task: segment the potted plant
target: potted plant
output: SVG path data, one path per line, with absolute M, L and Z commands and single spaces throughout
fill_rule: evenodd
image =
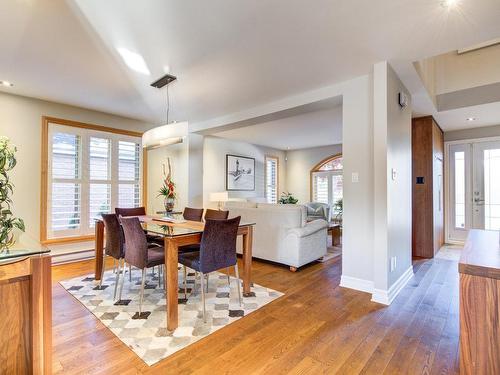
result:
M 17 164 L 15 154 L 17 150 L 15 146 L 11 145 L 9 139 L 5 137 L 0 137 L 0 250 L 5 250 L 12 246 L 15 242 L 13 232 L 14 227 L 24 232 L 25 230 L 25 226 L 22 219 L 14 217 L 11 208 L 12 201 L 10 196 L 13 192 L 13 185 L 10 181 L 8 174 Z
M 282 192 L 278 203 L 281 204 L 296 204 L 298 203 L 298 199 L 295 198 L 291 193 L 287 192 Z
M 164 197 L 164 204 L 166 212 L 168 213 L 172 212 L 175 204 L 175 200 L 177 196 L 175 189 L 175 184 L 171 178 L 171 169 L 170 160 L 168 157 L 167 161 L 168 167 L 168 175 L 166 172 L 165 163 L 162 164 L 163 175 L 164 177 L 163 184 L 158 193 L 158 197 Z

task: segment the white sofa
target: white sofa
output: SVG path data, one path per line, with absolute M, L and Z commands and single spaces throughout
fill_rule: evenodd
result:
M 325 220 L 316 220 L 306 223 L 306 207 L 299 205 L 287 205 L 247 202 L 236 202 L 228 201 L 225 206 L 229 213 L 229 217 L 241 216 L 243 222 L 255 222 L 253 241 L 253 257 L 288 265 L 293 272 L 299 267 L 318 259 L 325 255 L 327 251 L 327 229 L 328 225 Z M 238 240 L 238 252 L 241 253 L 241 240 Z

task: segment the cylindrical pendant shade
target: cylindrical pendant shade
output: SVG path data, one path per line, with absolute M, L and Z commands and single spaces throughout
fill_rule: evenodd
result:
M 184 139 L 188 134 L 188 122 L 180 122 L 178 123 L 173 123 L 157 127 L 149 130 L 144 133 L 142 137 L 142 143 L 144 148 L 155 148 L 169 145 L 177 143 L 182 143 Z

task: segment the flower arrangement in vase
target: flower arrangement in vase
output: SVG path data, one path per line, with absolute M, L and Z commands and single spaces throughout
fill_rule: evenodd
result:
M 7 172 L 11 170 L 16 166 L 17 162 L 15 155 L 17 150 L 15 146 L 11 145 L 9 139 L 5 137 L 0 137 L 0 250 L 2 251 L 11 247 L 15 242 L 13 233 L 12 232 L 15 227 L 23 232 L 25 231 L 25 226 L 22 219 L 14 217 L 11 208 L 12 201 L 10 196 L 13 192 L 13 184 L 11 183 Z
M 158 193 L 158 196 L 164 197 L 164 204 L 166 212 L 168 213 L 172 212 L 175 204 L 175 200 L 177 196 L 175 189 L 175 184 L 171 178 L 171 169 L 170 160 L 171 159 L 167 158 L 168 174 L 166 172 L 166 168 L 165 163 L 162 164 L 163 178 L 163 184 Z

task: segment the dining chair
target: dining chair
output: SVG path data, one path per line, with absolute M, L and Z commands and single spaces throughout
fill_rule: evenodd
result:
M 142 270 L 142 274 L 140 298 L 139 315 L 142 313 L 142 307 L 144 295 L 146 269 L 151 267 L 164 265 L 165 258 L 164 249 L 163 247 L 157 246 L 151 247 L 151 244 L 148 244 L 145 233 L 137 217 L 130 218 L 122 218 L 121 222 L 123 230 L 126 245 L 125 258 L 126 262 Z M 162 267 L 159 267 L 159 286 L 161 286 L 162 274 Z M 122 286 L 120 286 L 120 300 L 121 296 Z M 124 276 L 121 281 L 123 283 Z
M 239 224 L 241 217 L 240 216 L 226 220 L 214 220 L 210 219 L 206 220 L 205 227 L 202 235 L 199 252 L 192 252 L 180 253 L 178 257 L 179 263 L 200 273 L 203 310 L 203 317 L 205 323 L 206 321 L 205 289 L 204 284 L 205 275 L 218 270 L 234 266 L 237 282 L 239 302 L 240 306 L 242 305 L 239 274 L 237 262 L 236 249 L 236 242 Z M 187 286 L 186 279 L 184 279 L 184 293 L 187 294 Z M 231 280 L 228 275 L 228 282 Z
M 229 211 L 220 210 L 206 209 L 205 216 L 205 220 L 210 219 L 220 220 L 224 220 L 228 219 L 229 213 Z
M 124 272 L 125 267 L 124 255 L 125 251 L 123 234 L 117 214 L 101 214 L 106 232 L 105 240 L 105 254 L 113 258 L 118 261 L 118 266 L 116 272 L 116 277 L 114 291 L 114 299 L 116 299 L 117 287 L 118 285 L 120 272 Z M 104 267 L 103 265 L 102 269 L 101 280 L 103 280 Z M 120 265 L 123 261 L 123 266 Z
M 125 208 L 116 207 L 115 210 L 116 215 L 120 218 L 121 217 L 142 216 L 146 216 L 146 208 L 143 206 L 139 207 Z M 147 241 L 150 243 L 155 244 L 159 246 L 163 246 L 163 241 L 162 237 L 155 235 L 150 234 L 146 234 Z M 129 264 L 129 279 L 131 282 L 131 268 Z M 154 268 L 153 273 L 154 275 Z
M 146 211 L 145 207 L 122 208 L 121 208 L 117 207 L 115 209 L 115 213 L 120 216 L 124 217 L 137 216 L 144 216 L 146 215 Z
M 196 221 L 201 222 L 202 220 L 204 209 L 199 209 L 195 208 L 185 207 L 183 214 L 183 218 L 186 220 L 191 221 Z

